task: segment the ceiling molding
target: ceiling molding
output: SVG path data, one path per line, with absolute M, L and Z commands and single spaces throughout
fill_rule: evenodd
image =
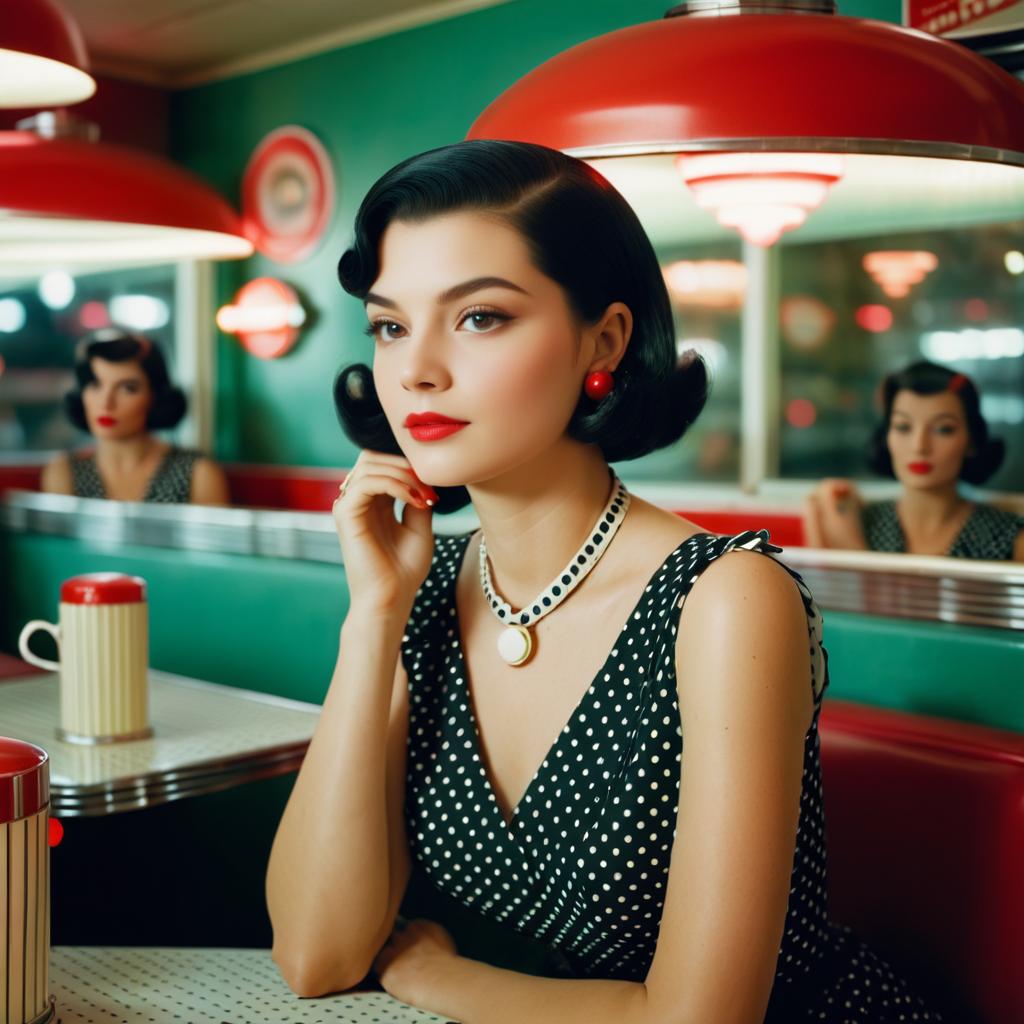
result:
M 288 44 L 195 70 L 179 71 L 155 68 L 150 61 L 144 64 L 113 54 L 90 50 L 90 62 L 94 71 L 100 74 L 172 90 L 186 89 L 278 66 L 343 47 L 398 33 L 413 28 L 457 17 L 480 10 L 509 3 L 514 0 L 439 0 L 408 11 L 373 19 L 325 32 Z

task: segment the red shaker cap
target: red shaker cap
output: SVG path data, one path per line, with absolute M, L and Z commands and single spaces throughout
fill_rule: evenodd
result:
M 110 572 L 100 572 L 81 575 L 67 579 L 62 583 L 60 597 L 61 603 L 96 605 L 138 603 L 146 601 L 146 581 L 140 577 Z
M 45 750 L 32 744 L 12 738 L 0 736 L 0 825 L 36 814 L 49 803 L 49 759 Z

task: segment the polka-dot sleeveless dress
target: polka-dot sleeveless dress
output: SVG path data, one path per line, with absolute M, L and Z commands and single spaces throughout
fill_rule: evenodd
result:
M 654 573 L 602 667 L 570 716 L 506 824 L 484 769 L 460 640 L 454 585 L 471 536 L 436 537 L 433 565 L 417 597 L 401 647 L 411 690 L 405 815 L 412 858 L 440 891 L 492 920 L 544 944 L 566 976 L 643 981 L 655 954 L 676 826 L 683 744 L 674 666 L 679 610 L 691 587 L 711 562 L 735 548 L 769 555 L 782 550 L 770 544 L 766 530 L 729 537 L 698 534 L 681 543 Z M 827 920 L 824 828 L 817 721 L 827 680 L 827 656 L 821 644 L 822 619 L 802 579 L 787 568 L 800 590 L 807 615 L 815 711 L 805 739 L 803 785 L 789 904 L 767 1021 L 888 1022 L 941 1020 L 889 967 L 846 929 Z
M 1024 516 L 992 506 L 979 503 L 975 507 L 947 551 L 946 557 L 988 560 L 1013 560 L 1016 541 L 1024 529 Z M 867 504 L 862 511 L 862 524 L 868 548 L 873 551 L 899 553 L 906 553 L 906 542 L 895 501 L 888 500 Z
M 192 476 L 195 464 L 202 456 L 201 452 L 171 446 L 150 479 L 142 501 L 148 503 L 190 503 Z M 91 452 L 85 455 L 70 455 L 70 463 L 72 482 L 72 492 L 75 496 L 106 499 L 107 495 L 95 461 L 95 454 Z

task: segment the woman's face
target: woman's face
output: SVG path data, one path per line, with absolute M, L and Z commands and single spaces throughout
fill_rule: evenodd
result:
M 99 439 L 125 439 L 145 432 L 147 419 L 153 398 L 151 386 L 145 373 L 137 361 L 112 362 L 94 356 L 90 361 L 90 367 L 95 379 L 82 388 L 82 397 L 86 420 L 90 432 Z
M 887 442 L 895 475 L 904 486 L 925 490 L 946 486 L 957 481 L 963 462 L 970 450 L 970 438 L 961 399 L 949 391 L 931 395 L 921 395 L 909 390 L 901 390 L 895 395 L 887 438 Z
M 526 241 L 515 229 L 481 212 L 456 212 L 416 223 L 395 221 L 386 228 L 380 246 L 381 271 L 364 302 L 375 340 L 373 367 L 377 392 L 395 437 L 420 479 L 438 487 L 484 482 L 540 456 L 562 436 L 581 395 L 583 380 L 595 352 L 595 339 L 579 326 L 561 287 L 532 265 Z M 415 427 L 407 417 L 431 413 L 460 422 L 462 427 Z

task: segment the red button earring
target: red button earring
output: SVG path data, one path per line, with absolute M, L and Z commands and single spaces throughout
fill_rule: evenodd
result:
M 593 401 L 599 401 L 611 393 L 614 388 L 614 379 L 611 373 L 607 371 L 597 371 L 588 375 L 585 382 L 585 392 Z

